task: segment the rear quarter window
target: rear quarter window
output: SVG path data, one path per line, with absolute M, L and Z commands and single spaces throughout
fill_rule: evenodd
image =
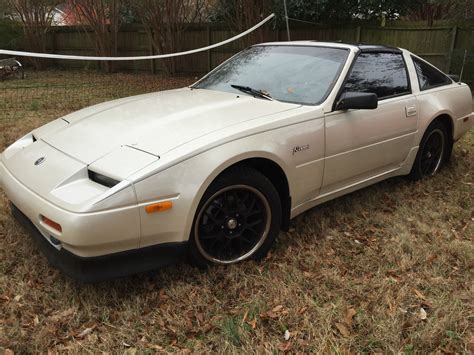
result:
M 416 71 L 420 88 L 421 92 L 422 91 L 437 87 L 451 84 L 452 80 L 439 70 L 433 66 L 413 56 L 412 58 Z

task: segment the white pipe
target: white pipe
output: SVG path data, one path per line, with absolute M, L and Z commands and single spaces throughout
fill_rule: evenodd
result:
M 16 51 L 6 50 L 0 49 L 0 54 L 12 55 L 15 56 L 44 58 L 57 59 L 82 60 L 107 61 L 143 60 L 161 59 L 192 54 L 205 51 L 227 44 L 243 37 L 260 27 L 273 18 L 276 14 L 272 14 L 251 28 L 240 34 L 218 43 L 205 47 L 176 53 L 147 56 L 123 57 L 108 57 L 86 56 L 65 55 L 53 54 L 39 53 Z

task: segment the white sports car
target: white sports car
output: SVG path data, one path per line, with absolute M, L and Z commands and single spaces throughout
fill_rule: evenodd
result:
M 78 280 L 90 281 L 148 270 L 186 255 L 197 265 L 226 264 L 261 258 L 267 253 L 281 229 L 287 229 L 291 218 L 323 202 L 396 175 L 409 175 L 415 179 L 434 175 L 450 157 L 453 145 L 473 124 L 472 98 L 469 86 L 457 82 L 425 61 L 406 50 L 382 46 L 303 41 L 255 45 L 237 54 L 190 87 L 115 100 L 84 109 L 53 121 L 19 139 L 2 153 L 0 163 L 0 180 L 15 215 L 28 226 L 51 263 Z

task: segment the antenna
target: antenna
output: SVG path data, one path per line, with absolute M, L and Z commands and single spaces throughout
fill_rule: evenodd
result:
M 285 16 L 286 26 L 288 41 L 291 41 L 290 35 L 289 22 L 287 7 L 287 3 L 286 0 L 283 1 Z
M 461 70 L 459 78 L 459 81 L 457 82 L 461 82 L 463 74 L 465 64 L 466 60 L 467 52 L 467 48 L 464 53 L 464 54 Z

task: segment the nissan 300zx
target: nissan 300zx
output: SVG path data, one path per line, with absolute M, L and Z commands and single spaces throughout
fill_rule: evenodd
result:
M 450 157 L 453 145 L 473 124 L 472 95 L 468 85 L 458 82 L 407 50 L 383 46 L 312 42 L 265 43 L 250 47 L 228 60 L 190 87 L 125 98 L 92 106 L 50 122 L 19 139 L 0 155 L 0 183 L 10 201 L 13 214 L 28 228 L 51 263 L 76 279 L 90 281 L 145 271 L 174 261 L 187 255 L 196 265 L 227 264 L 265 257 L 281 230 L 287 230 L 291 219 L 316 205 L 393 176 L 404 175 L 417 179 L 434 176 Z

